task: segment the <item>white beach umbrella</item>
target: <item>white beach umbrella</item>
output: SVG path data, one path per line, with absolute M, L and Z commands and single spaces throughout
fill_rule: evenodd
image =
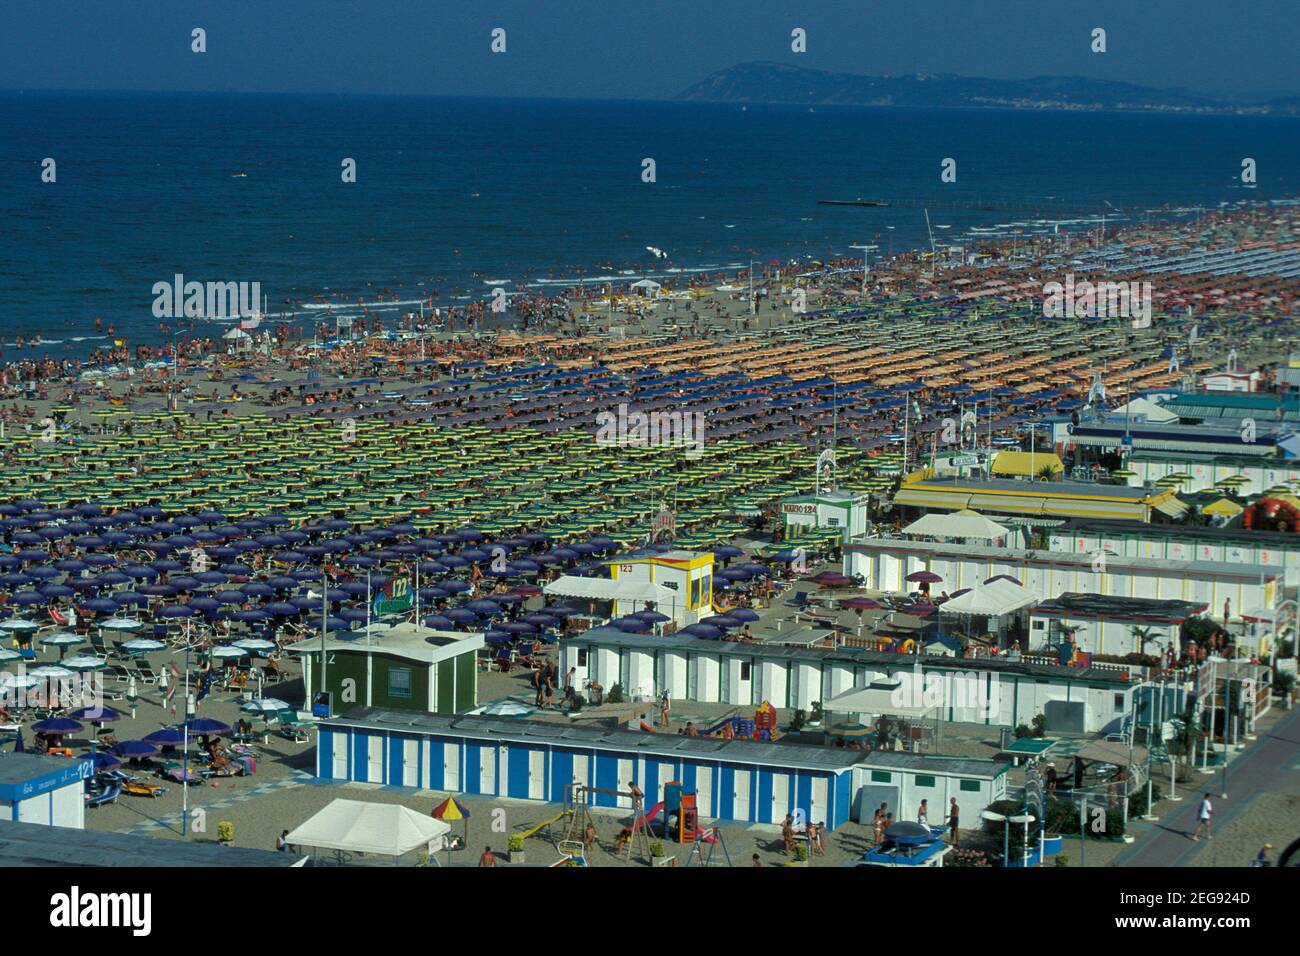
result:
M 16 689 L 27 689 L 38 686 L 42 683 L 42 681 L 28 674 L 17 675 L 6 673 L 0 673 L 0 691 Z
M 291 709 L 291 705 L 281 700 L 272 698 L 259 698 L 248 701 L 240 709 L 246 712 L 264 715 L 274 715 Z
M 73 633 L 64 631 L 51 634 L 44 637 L 40 640 L 40 644 L 60 647 L 66 647 L 84 643 L 84 639 L 80 636 Z
M 238 659 L 247 656 L 248 652 L 242 648 L 236 647 L 232 645 L 214 647 L 209 654 L 214 658 L 225 660 L 232 659 Z
M 482 712 L 484 715 L 505 716 L 523 716 L 533 713 L 535 709 L 516 701 L 508 700 L 497 701 L 484 708 Z
M 13 650 L 5 648 L 0 648 L 0 662 L 8 661 L 22 658 L 22 654 Z
M 43 680 L 56 679 L 62 679 L 74 676 L 75 672 L 62 665 L 47 664 L 33 668 L 27 672 L 32 676 Z
M 101 630 L 109 630 L 132 631 L 137 630 L 143 627 L 143 623 L 135 619 L 119 617 L 113 617 L 105 620 L 97 625 Z
M 62 660 L 62 666 L 80 672 L 101 670 L 107 667 L 107 662 L 100 658 L 89 655 L 79 655 Z
M 119 646 L 131 653 L 145 653 L 165 649 L 167 645 L 163 642 L 152 638 L 133 638 L 123 643 Z
M 239 640 L 233 642 L 231 646 L 241 648 L 251 652 L 256 652 L 274 650 L 278 646 L 275 642 L 260 638 L 248 638 Z
M 35 622 L 24 619 L 10 619 L 0 623 L 0 630 L 16 633 L 23 632 L 31 632 L 39 629 L 39 625 Z

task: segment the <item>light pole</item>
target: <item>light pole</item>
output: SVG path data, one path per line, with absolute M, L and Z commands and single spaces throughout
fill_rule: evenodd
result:
M 1002 822 L 1004 831 L 1004 846 L 1003 865 L 1005 869 L 1009 864 L 1009 832 L 1008 817 L 1003 814 L 988 810 L 981 811 L 981 818 L 991 822 Z

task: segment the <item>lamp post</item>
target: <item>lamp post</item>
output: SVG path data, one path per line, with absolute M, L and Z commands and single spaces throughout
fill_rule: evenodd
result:
M 1003 814 L 988 810 L 981 811 L 981 818 L 991 822 L 1002 822 L 1004 825 L 1004 844 L 1003 867 L 1009 866 L 1009 826 L 1007 825 L 1008 817 Z
M 1037 819 L 1034 815 L 1027 813 L 1023 813 L 1017 815 L 1008 817 L 1006 822 L 1021 824 L 1023 828 L 1022 866 L 1028 869 L 1028 826 Z

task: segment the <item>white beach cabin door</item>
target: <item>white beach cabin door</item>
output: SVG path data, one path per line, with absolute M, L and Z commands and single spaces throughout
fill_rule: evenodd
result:
M 793 783 L 792 776 L 788 774 L 773 774 L 772 781 L 772 796 L 770 809 L 769 822 L 779 824 L 790 811 L 793 794 Z
M 384 737 L 377 735 L 373 735 L 367 738 L 367 781 L 371 783 L 386 783 L 384 776 Z
M 405 739 L 403 745 L 402 786 L 417 788 L 421 786 L 421 782 L 419 778 L 419 753 L 420 741 L 416 739 Z
M 347 733 L 334 732 L 332 736 L 332 778 L 338 780 L 348 780 L 348 749 L 352 739 Z
M 546 793 L 546 776 L 545 772 L 546 758 L 545 752 L 541 750 L 529 750 L 528 783 L 528 795 L 530 799 L 539 800 L 545 799 Z
M 458 744 L 450 743 L 443 743 L 443 778 L 442 789 L 449 791 L 460 791 L 460 748 Z
M 633 760 L 620 758 L 617 762 L 617 781 L 615 787 L 616 791 L 625 792 L 628 784 L 633 778 Z M 630 797 L 620 796 L 616 802 L 617 807 L 630 809 L 632 805 Z
M 738 821 L 750 821 L 751 770 L 735 770 L 734 775 L 733 798 L 731 816 Z

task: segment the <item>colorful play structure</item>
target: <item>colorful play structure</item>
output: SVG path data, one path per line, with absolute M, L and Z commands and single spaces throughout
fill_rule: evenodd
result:
M 773 741 L 779 736 L 777 728 L 778 712 L 768 701 L 763 701 L 752 718 L 741 716 L 733 711 L 700 729 L 697 735 L 701 737 L 720 736 L 727 739 L 739 739 Z M 643 720 L 638 724 L 643 732 L 656 732 L 652 726 Z

